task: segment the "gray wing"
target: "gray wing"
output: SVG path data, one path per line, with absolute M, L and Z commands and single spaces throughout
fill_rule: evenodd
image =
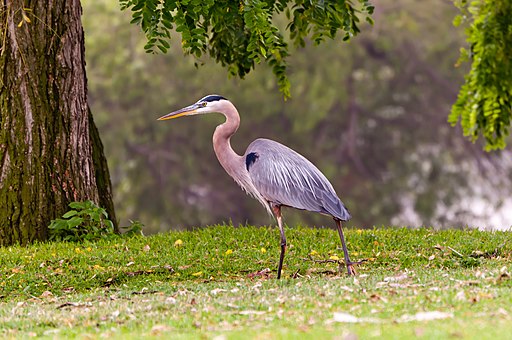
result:
M 330 215 L 344 221 L 348 220 L 351 216 L 337 195 L 331 184 L 318 168 L 304 157 L 288 147 L 274 141 L 266 139 L 257 139 L 249 145 L 244 156 L 248 172 L 255 187 L 266 200 L 277 204 Z

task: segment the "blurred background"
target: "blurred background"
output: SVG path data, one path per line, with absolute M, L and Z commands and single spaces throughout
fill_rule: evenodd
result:
M 481 145 L 472 143 L 463 138 L 459 127 L 451 127 L 446 121 L 469 65 L 456 66 L 460 47 L 464 45 L 463 28 L 453 28 L 452 21 L 458 11 L 449 0 L 376 0 L 375 26 L 362 25 L 362 34 L 346 44 L 338 40 L 294 50 L 288 61 L 293 97 L 285 102 L 279 92 L 273 75 L 266 66 L 261 66 L 243 80 L 228 78 L 227 71 L 207 58 L 183 57 L 179 35 L 167 55 L 151 55 L 144 52 L 145 39 L 139 28 L 130 24 L 130 12 L 120 12 L 118 2 L 113 0 L 82 0 L 90 105 L 104 144 L 112 178 L 116 211 L 122 226 L 136 219 L 145 225 L 144 234 L 222 223 L 268 225 L 274 223 L 257 201 L 246 196 L 220 166 L 213 152 L 211 139 L 215 126 L 223 121 L 221 115 L 196 116 L 168 122 L 156 122 L 159 116 L 192 103 L 207 94 L 220 94 L 230 99 L 241 113 L 242 125 L 232 140 L 235 151 L 242 155 L 250 142 L 259 137 L 271 138 L 295 149 L 316 164 L 330 180 L 354 218 L 347 225 L 362 228 L 377 226 L 433 226 L 441 228 L 461 228 L 465 226 L 506 229 L 512 227 L 512 159 L 510 150 L 485 154 Z M 286 224 L 330 226 L 333 222 L 325 216 L 288 209 L 284 211 Z

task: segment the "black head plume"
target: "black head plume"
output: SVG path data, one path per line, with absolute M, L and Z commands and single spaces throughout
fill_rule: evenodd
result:
M 212 102 L 222 100 L 228 100 L 224 97 L 219 95 L 208 95 L 199 100 L 199 102 Z

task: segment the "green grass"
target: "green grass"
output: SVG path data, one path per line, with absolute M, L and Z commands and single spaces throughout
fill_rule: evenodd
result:
M 278 230 L 271 228 L 216 226 L 189 232 L 175 232 L 147 237 L 119 238 L 84 244 L 62 243 L 42 243 L 27 247 L 0 248 L 0 336 L 10 338 L 23 338 L 32 336 L 94 338 L 102 337 L 127 338 L 154 337 L 191 338 L 297 338 L 379 338 L 408 339 L 412 337 L 431 338 L 501 338 L 512 332 L 512 281 L 510 277 L 512 248 L 509 232 L 482 232 L 474 230 L 445 230 L 390 228 L 367 230 L 346 230 L 346 236 L 352 260 L 367 259 L 357 267 L 360 276 L 354 278 L 338 273 L 336 257 L 343 258 L 336 231 L 327 229 L 292 228 L 287 230 L 289 249 L 285 257 L 284 280 L 275 280 L 280 247 Z M 422 312 L 438 312 L 425 315 L 439 319 L 421 321 Z

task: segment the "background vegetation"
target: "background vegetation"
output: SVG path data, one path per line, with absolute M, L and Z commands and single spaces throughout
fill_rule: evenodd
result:
M 230 219 L 235 223 L 267 224 L 271 221 L 257 202 L 245 196 L 219 166 L 211 147 L 211 133 L 222 117 L 215 116 L 185 119 L 170 123 L 156 122 L 156 117 L 188 104 L 209 93 L 219 93 L 232 100 L 242 113 L 242 125 L 234 140 L 235 149 L 240 153 L 256 137 L 269 137 L 293 147 L 317 164 L 332 182 L 354 217 L 350 224 L 362 227 L 392 223 L 459 227 L 468 224 L 484 227 L 496 224 L 508 227 L 499 217 L 499 209 L 505 207 L 511 190 L 511 158 L 507 151 L 485 155 L 481 146 L 466 142 L 458 128 L 449 127 L 446 119 L 467 71 L 466 65 L 455 67 L 459 54 L 459 47 L 464 45 L 463 29 L 452 27 L 452 21 L 458 11 L 450 1 L 381 0 L 374 12 L 375 26 L 361 26 L 362 33 L 348 44 L 341 43 L 341 37 L 316 48 L 308 41 L 288 59 L 292 97 L 284 103 L 270 68 L 260 66 L 243 81 L 227 77 L 227 71 L 205 58 L 183 57 L 179 44 L 172 45 L 167 55 L 149 55 L 144 52 L 145 38 L 138 28 L 128 24 L 131 14 L 120 12 L 117 2 L 102 0 L 83 0 L 90 103 L 104 143 L 111 171 L 118 216 L 144 221 L 147 232 L 217 223 Z M 330 224 L 324 217 L 287 210 L 285 218 L 291 226 L 299 221 L 312 225 Z

